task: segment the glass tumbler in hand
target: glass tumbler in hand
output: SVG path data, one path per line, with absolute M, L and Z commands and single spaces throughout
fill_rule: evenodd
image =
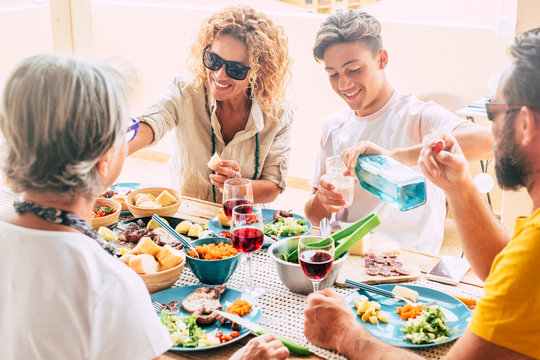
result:
M 343 208 L 347 208 L 351 206 L 354 198 L 354 191 L 355 177 L 349 176 L 344 176 L 343 174 L 347 169 L 341 156 L 337 155 L 326 159 L 326 172 L 327 180 L 333 184 L 338 192 L 339 192 L 344 196 L 345 204 L 340 210 Z M 335 216 L 336 212 L 332 212 L 331 226 L 336 222 Z
M 223 209 L 226 216 L 230 219 L 232 215 L 232 211 L 235 206 L 246 204 L 253 204 L 253 193 L 251 181 L 249 179 L 241 178 L 233 178 L 225 181 L 224 185 L 223 194 Z
M 264 220 L 262 214 L 262 206 L 258 204 L 247 204 L 234 207 L 232 211 L 231 227 L 232 237 L 232 246 L 243 254 L 247 259 L 247 282 L 245 291 L 254 297 L 258 297 L 265 293 L 265 289 L 260 287 L 254 287 L 251 274 L 251 254 L 258 250 L 262 247 L 264 240 Z
M 333 238 L 325 238 L 317 236 L 304 236 L 299 239 L 298 246 L 298 257 L 301 268 L 306 276 L 312 281 L 314 293 L 319 290 L 319 283 L 327 276 L 331 269 L 333 263 L 335 246 Z

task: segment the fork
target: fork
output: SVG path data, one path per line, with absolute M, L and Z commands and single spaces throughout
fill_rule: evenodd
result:
M 399 301 L 403 301 L 408 304 L 412 305 L 416 304 L 410 300 L 400 296 L 396 295 L 393 293 L 389 291 L 380 288 L 365 284 L 361 283 L 348 279 L 346 279 L 345 282 L 346 285 L 357 288 L 376 294 L 391 298 L 393 298 Z
M 163 304 L 156 301 L 152 299 L 152 305 L 154 309 L 156 312 L 160 312 L 164 310 L 166 307 L 167 306 Z

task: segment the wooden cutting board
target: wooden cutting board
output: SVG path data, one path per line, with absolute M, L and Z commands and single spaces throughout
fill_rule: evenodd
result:
M 348 279 L 368 284 L 390 283 L 410 281 L 418 279 L 421 275 L 421 271 L 407 255 L 408 254 L 400 254 L 399 257 L 403 265 L 403 269 L 410 271 L 410 275 L 388 276 L 376 275 L 378 276 L 371 276 L 365 273 L 364 256 L 350 255 L 343 265 L 341 272 L 336 281 L 336 286 L 348 286 L 344 284 L 346 278 Z

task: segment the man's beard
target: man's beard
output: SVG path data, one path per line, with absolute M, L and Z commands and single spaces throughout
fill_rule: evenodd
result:
M 495 167 L 497 180 L 500 187 L 507 190 L 517 190 L 522 187 L 527 187 L 531 178 L 532 180 L 530 166 L 525 156 L 519 146 L 515 143 L 513 123 L 510 119 L 506 118 L 503 126 L 501 139 L 496 144 L 494 149 L 495 157 Z

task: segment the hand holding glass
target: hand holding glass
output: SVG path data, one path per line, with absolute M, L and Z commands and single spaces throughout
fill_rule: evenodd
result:
M 354 198 L 354 190 L 355 178 L 350 176 L 344 176 L 343 174 L 347 169 L 341 156 L 338 155 L 328 158 L 325 163 L 326 167 L 326 174 L 327 180 L 335 186 L 335 190 L 339 192 L 343 195 L 346 204 L 342 207 L 336 208 L 336 210 L 340 210 L 343 208 L 347 208 L 351 206 Z M 335 222 L 335 212 L 332 212 L 331 224 Z
M 264 240 L 264 220 L 262 214 L 262 207 L 258 204 L 248 204 L 234 207 L 232 211 L 231 227 L 232 237 L 232 243 L 233 247 L 242 253 L 247 257 L 247 284 L 245 292 L 249 293 L 252 297 L 258 297 L 264 293 L 264 288 L 254 288 L 251 275 L 251 254 L 262 247 Z
M 312 281 L 314 293 L 319 290 L 319 283 L 327 276 L 331 269 L 333 263 L 335 250 L 334 241 L 332 238 L 326 238 L 315 236 L 304 236 L 299 239 L 298 246 L 298 257 L 301 268 L 306 276 Z
M 235 206 L 246 204 L 253 204 L 253 193 L 251 181 L 249 179 L 241 178 L 233 178 L 225 181 L 224 185 L 223 196 L 223 207 L 225 215 L 230 219 L 232 215 L 232 211 Z

